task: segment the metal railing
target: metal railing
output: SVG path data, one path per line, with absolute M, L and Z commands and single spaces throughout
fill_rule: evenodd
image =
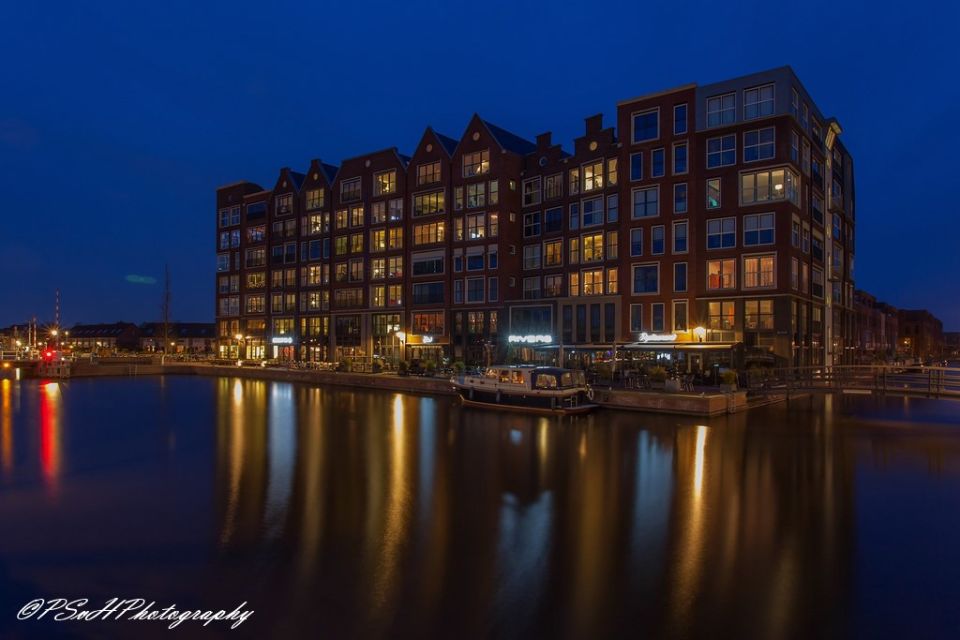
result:
M 912 395 L 960 399 L 960 368 L 892 365 L 836 365 L 832 366 L 797 367 L 778 369 L 757 369 L 740 373 L 740 383 L 752 394 L 830 393 Z

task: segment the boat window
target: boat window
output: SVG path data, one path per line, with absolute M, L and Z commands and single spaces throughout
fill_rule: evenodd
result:
M 523 384 L 524 380 L 523 379 L 523 372 L 516 370 L 511 371 L 511 382 L 517 384 Z
M 553 389 L 557 388 L 557 379 L 555 375 L 549 374 L 538 374 L 536 381 L 536 388 L 545 389 Z
M 486 370 L 485 374 L 485 378 L 491 379 L 495 379 L 494 380 L 498 378 L 498 371 L 495 369 L 490 368 Z
M 499 381 L 505 383 L 510 381 L 510 370 L 500 370 L 499 375 Z
M 583 371 L 576 371 L 575 376 L 576 384 L 580 386 L 584 386 L 586 384 L 585 379 L 585 375 Z
M 561 377 L 561 386 L 565 387 L 569 387 L 574 385 L 574 380 L 572 372 L 564 372 Z

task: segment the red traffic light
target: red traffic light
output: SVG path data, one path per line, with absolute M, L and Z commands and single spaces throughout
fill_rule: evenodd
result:
M 44 359 L 50 361 L 48 360 L 53 360 L 54 356 L 54 352 L 49 350 L 48 350 L 44 352 Z

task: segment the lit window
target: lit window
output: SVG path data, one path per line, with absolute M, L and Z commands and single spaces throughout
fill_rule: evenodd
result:
M 775 256 L 771 254 L 769 255 L 755 256 L 746 256 L 743 258 L 744 264 L 744 279 L 743 284 L 744 288 L 763 288 L 776 286 L 775 261 Z
M 771 201 L 787 199 L 799 206 L 799 177 L 793 171 L 783 168 L 741 174 L 741 204 L 746 205 Z
M 711 260 L 707 262 L 707 289 L 711 290 L 734 289 L 736 285 L 736 263 L 735 259 L 722 259 L 720 260 Z
M 389 170 L 378 173 L 374 175 L 374 196 L 385 195 L 395 193 L 397 187 L 396 170 Z
M 467 178 L 488 173 L 489 171 L 489 150 L 484 150 L 476 152 L 463 154 L 463 177 Z

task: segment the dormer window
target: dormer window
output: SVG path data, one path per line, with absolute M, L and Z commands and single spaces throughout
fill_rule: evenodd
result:
M 292 194 L 277 195 L 275 199 L 276 207 L 276 214 L 287 214 L 292 212 Z
M 361 198 L 361 180 L 358 176 L 357 178 L 342 181 L 340 185 L 340 202 L 348 202 L 358 200 Z
M 380 196 L 395 193 L 397 188 L 396 170 L 389 170 L 375 174 L 374 179 L 374 196 Z
M 487 174 L 489 171 L 489 150 L 485 150 L 464 154 L 463 159 L 463 177 L 466 178 Z

